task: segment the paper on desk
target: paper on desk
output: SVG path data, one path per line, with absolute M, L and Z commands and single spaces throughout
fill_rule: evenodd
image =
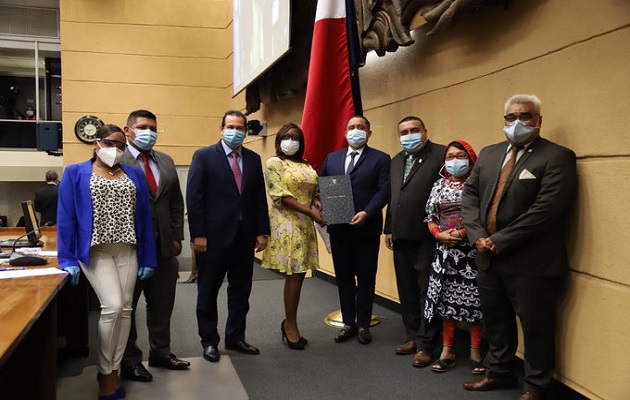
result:
M 16 248 L 14 252 L 26 255 L 40 255 L 42 252 L 41 248 L 37 247 L 24 247 L 20 248 Z
M 20 270 L 16 270 L 0 271 L 0 279 L 5 279 L 26 277 L 39 276 L 62 274 L 66 273 L 65 271 L 52 267 L 47 268 L 29 268 Z

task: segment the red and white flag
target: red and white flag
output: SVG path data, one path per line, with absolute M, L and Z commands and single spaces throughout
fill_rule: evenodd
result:
M 305 151 L 304 158 L 310 162 L 317 171 L 319 171 L 327 154 L 347 145 L 345 137 L 345 125 L 349 118 L 361 113 L 360 96 L 358 92 L 358 77 L 355 69 L 351 66 L 348 36 L 348 22 L 352 24 L 350 32 L 356 32 L 356 20 L 352 0 L 318 0 L 309 67 L 305 102 L 301 126 L 305 136 Z M 353 80 L 355 84 L 353 97 Z M 351 40 L 359 40 L 355 36 Z

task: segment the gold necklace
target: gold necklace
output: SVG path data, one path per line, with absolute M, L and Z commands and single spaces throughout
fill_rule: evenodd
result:
M 112 170 L 106 169 L 96 164 L 95 165 L 96 167 L 106 172 L 110 175 L 113 176 L 120 171 L 121 171 L 121 168 L 116 168 L 118 169 Z

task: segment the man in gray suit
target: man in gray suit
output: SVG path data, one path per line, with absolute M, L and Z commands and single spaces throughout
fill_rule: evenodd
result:
M 565 230 L 568 213 L 575 198 L 577 181 L 575 152 L 539 137 L 542 121 L 540 100 L 535 95 L 514 95 L 505 104 L 504 131 L 508 140 L 483 148 L 464 188 L 463 197 L 463 217 L 469 240 L 477 247 L 478 280 L 484 318 L 485 333 L 489 344 L 489 349 L 484 362 L 487 368 L 486 378 L 464 383 L 464 389 L 475 391 L 514 387 L 518 384 L 513 365 L 518 343 L 515 315 L 520 319 L 524 338 L 525 384 L 519 400 L 542 400 L 551 383 L 555 360 L 555 308 L 561 283 L 568 270 Z
M 415 367 L 426 367 L 431 361 L 431 355 L 439 333 L 439 321 L 428 322 L 423 315 L 425 299 L 427 294 L 431 262 L 436 248 L 436 243 L 424 220 L 427 216 L 425 207 L 434 182 L 438 180 L 444 157 L 445 147 L 428 141 L 428 132 L 422 120 L 414 115 L 402 119 L 397 126 L 402 150 L 392 159 L 390 172 L 391 198 L 387 210 L 384 232 L 387 247 L 393 251 L 397 285 L 402 311 L 403 322 L 406 332 L 406 341 L 394 351 L 400 355 L 415 354 L 412 364 Z
M 177 172 L 172 158 L 163 152 L 152 150 L 157 138 L 157 120 L 154 114 L 146 110 L 135 110 L 129 116 L 124 130 L 129 144 L 121 162 L 124 164 L 139 167 L 144 171 L 151 195 L 151 207 L 156 237 L 156 244 L 158 265 L 152 278 L 145 281 L 138 280 L 135 286 L 131 329 L 122 363 L 122 375 L 128 379 L 147 382 L 152 380 L 152 376 L 142 364 L 142 352 L 136 344 L 137 334 L 135 319 L 135 313 L 140 295 L 143 291 L 147 305 L 147 323 L 150 344 L 149 365 L 174 370 L 188 369 L 190 362 L 179 359 L 170 351 L 170 321 L 174 304 L 179 265 L 176 257 L 182 251 L 184 204 Z

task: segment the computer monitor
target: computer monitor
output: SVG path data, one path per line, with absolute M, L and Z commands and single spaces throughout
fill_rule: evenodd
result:
M 29 243 L 28 246 L 31 247 L 41 246 L 44 244 L 39 240 L 42 235 L 40 229 L 33 204 L 31 200 L 21 202 L 23 212 L 25 225 L 26 235 Z

